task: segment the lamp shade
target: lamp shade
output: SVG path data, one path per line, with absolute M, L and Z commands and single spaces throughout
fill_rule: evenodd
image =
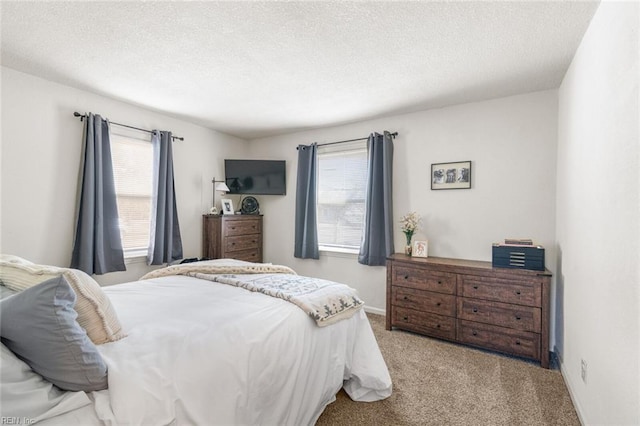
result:
M 227 183 L 221 182 L 219 182 L 215 184 L 215 190 L 218 191 L 225 192 L 229 192 L 230 190 L 226 184 Z

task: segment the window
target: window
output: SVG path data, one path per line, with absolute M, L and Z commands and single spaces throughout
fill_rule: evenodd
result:
M 152 198 L 153 162 L 153 151 L 152 144 L 148 141 L 117 135 L 111 133 L 111 146 L 117 204 L 120 223 L 120 231 L 125 257 L 146 256 L 149 245 L 150 233 L 150 219 Z
M 361 242 L 364 220 L 367 176 L 367 157 L 366 140 L 356 142 L 325 146 L 318 149 L 318 209 L 317 215 L 319 244 L 321 249 L 338 251 L 345 250 L 358 250 Z

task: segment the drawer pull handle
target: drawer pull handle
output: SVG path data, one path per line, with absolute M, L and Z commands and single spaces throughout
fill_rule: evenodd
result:
M 479 288 L 477 287 L 479 286 L 475 285 L 474 284 L 473 289 L 477 289 L 476 290 Z
M 516 340 L 515 344 L 516 342 L 516 345 L 521 345 L 521 344 L 520 340 Z
M 478 308 L 475 307 L 471 310 L 475 313 L 479 312 L 478 311 Z
M 521 290 L 520 292 L 519 290 L 515 292 L 517 296 L 518 295 L 521 295 Z
M 477 332 L 476 331 L 472 331 L 472 335 L 475 336 L 477 336 Z
M 404 300 L 408 300 L 409 299 L 408 296 L 404 296 L 403 298 Z
M 404 321 L 408 321 L 408 316 L 404 316 L 403 319 Z
M 515 317 L 516 320 L 521 320 L 521 316 L 517 315 Z
M 440 281 L 439 279 L 437 283 L 441 285 L 442 283 L 441 279 Z
M 406 280 L 410 277 L 407 275 L 405 275 L 404 278 Z
M 439 302 L 435 305 L 437 306 L 441 306 L 441 302 Z
M 441 328 L 441 326 L 442 325 L 438 324 L 437 323 L 436 328 Z

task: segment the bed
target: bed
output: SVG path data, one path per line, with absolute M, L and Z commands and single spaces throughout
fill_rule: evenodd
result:
M 171 267 L 151 273 L 137 281 L 96 289 L 103 293 L 122 329 L 111 329 L 106 342 L 95 345 L 107 368 L 108 388 L 94 391 L 63 391 L 32 371 L 23 361 L 2 344 L 2 416 L 45 425 L 206 425 L 217 424 L 312 425 L 342 387 L 354 401 L 372 402 L 388 397 L 392 391 L 391 379 L 362 306 L 342 302 L 318 315 L 304 310 L 305 305 L 251 286 L 258 281 L 296 277 L 294 272 L 269 272 L 272 265 L 226 260 L 218 260 Z M 0 303 L 5 303 L 9 295 L 21 293 L 5 285 L 11 279 L 3 271 Z M 99 318 L 105 325 L 110 321 L 108 312 Z M 83 287 L 72 286 L 80 299 Z M 27 383 L 34 389 L 24 390 Z

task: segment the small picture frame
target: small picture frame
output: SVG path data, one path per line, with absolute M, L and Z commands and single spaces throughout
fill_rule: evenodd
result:
M 413 242 L 412 255 L 414 257 L 420 257 L 424 258 L 428 257 L 428 241 L 426 240 L 417 240 Z
M 233 203 L 231 199 L 221 199 L 222 207 L 222 213 L 225 215 L 233 215 L 234 213 Z
M 431 164 L 431 190 L 452 189 L 470 189 L 472 176 L 471 171 L 471 161 L 462 161 L 458 162 L 440 163 Z

